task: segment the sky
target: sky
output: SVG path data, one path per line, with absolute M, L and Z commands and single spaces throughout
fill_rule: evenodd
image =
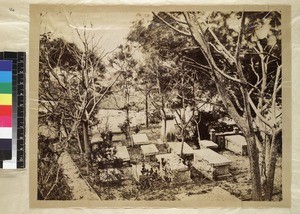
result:
M 99 44 L 99 49 L 100 47 L 106 52 L 110 52 L 114 50 L 119 45 L 124 42 L 124 39 L 130 31 L 130 27 L 133 21 L 136 19 L 137 13 L 126 12 L 122 13 L 118 12 L 104 12 L 90 13 L 58 12 L 50 12 L 42 14 L 42 18 L 41 26 L 40 30 L 41 34 L 47 32 L 53 32 L 53 37 L 62 37 L 70 42 L 74 42 L 80 44 L 79 38 L 76 32 L 76 29 L 79 29 L 82 33 L 85 25 L 86 25 L 88 34 L 95 35 L 95 40 L 98 41 L 102 36 L 102 38 Z
M 63 38 L 69 42 L 73 42 L 78 45 L 79 48 L 83 49 L 83 46 L 77 33 L 77 28 L 82 36 L 84 31 L 84 26 L 86 26 L 87 31 L 87 35 L 94 36 L 95 44 L 100 39 L 98 46 L 98 56 L 102 54 L 106 55 L 103 59 L 104 63 L 108 64 L 108 59 L 111 57 L 112 53 L 120 44 L 125 44 L 127 35 L 130 31 L 130 28 L 133 22 L 142 16 L 149 21 L 153 18 L 151 13 L 144 13 L 142 14 L 134 12 L 96 12 L 98 13 L 90 12 L 49 12 L 41 14 L 40 34 L 51 32 L 53 38 Z M 106 66 L 107 71 L 103 80 L 103 84 L 109 85 L 114 78 L 116 70 L 110 66 Z M 141 52 L 137 49 L 134 50 L 134 57 L 138 60 L 142 59 Z
M 87 25 L 87 34 L 96 36 L 95 37 L 96 42 L 101 38 L 99 45 L 99 49 L 104 50 L 104 53 L 113 51 L 121 44 L 125 42 L 125 39 L 129 32 L 133 21 L 141 18 L 141 16 L 149 22 L 152 18 L 152 13 L 147 13 L 139 14 L 135 12 L 88 12 L 73 12 L 64 11 L 60 12 L 48 12 L 42 14 L 42 19 L 40 27 L 40 33 L 42 34 L 46 32 L 53 32 L 53 37 L 62 37 L 68 41 L 76 43 L 80 47 L 81 43 L 75 29 L 79 29 L 80 32 L 83 32 L 84 26 Z M 227 21 L 229 25 L 232 29 L 238 30 L 240 25 L 240 21 L 235 16 L 231 16 Z M 208 15 L 204 13 L 203 19 Z

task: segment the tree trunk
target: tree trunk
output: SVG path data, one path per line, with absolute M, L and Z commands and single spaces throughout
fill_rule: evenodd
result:
M 261 161 L 260 165 L 261 179 L 262 186 L 264 189 L 266 182 L 267 178 L 266 171 L 267 171 L 266 168 L 266 145 L 263 145 L 262 149 L 260 153 L 260 163 Z
M 145 112 L 146 122 L 145 120 L 146 124 L 146 127 L 148 130 L 149 126 L 149 121 L 148 106 L 148 94 L 146 94 L 145 97 Z
M 199 148 L 201 149 L 200 143 L 201 139 L 199 125 L 199 124 L 198 122 L 196 126 L 197 132 L 197 137 Z
M 83 155 L 83 151 L 80 138 L 79 131 L 80 130 L 77 130 L 76 137 L 79 149 L 81 155 L 82 153 Z
M 183 110 L 182 108 L 181 123 L 181 144 L 182 142 L 181 151 L 181 157 L 183 157 L 183 153 L 184 141 L 184 134 L 186 126 L 187 125 L 185 119 L 186 121 L 185 116 L 186 112 L 185 99 L 184 88 L 183 90 L 184 83 L 183 76 L 181 79 L 182 95 L 182 104 Z
M 164 143 L 168 142 L 167 141 L 167 118 L 166 113 L 164 109 L 161 110 L 162 114 L 162 131 L 161 138 Z
M 88 125 L 88 121 L 82 121 L 83 133 L 83 137 L 85 152 L 84 154 L 87 166 L 87 170 L 89 173 L 91 166 L 91 150 L 89 141 L 88 132 L 89 128 Z
M 250 133 L 252 134 L 245 135 L 246 141 L 248 145 L 248 150 L 250 166 L 250 172 L 252 180 L 252 200 L 255 201 L 261 201 L 262 199 L 262 195 L 261 180 L 259 167 L 259 155 L 258 150 L 256 146 L 255 138 L 255 134 L 254 133 Z
M 127 131 L 126 129 L 127 135 L 127 140 L 130 140 L 130 122 L 129 107 L 129 99 L 130 101 L 129 94 L 129 90 L 127 85 L 126 88 L 126 95 L 125 93 L 126 99 L 126 118 L 127 128 L 126 126 Z
M 199 118 L 198 117 L 196 121 L 195 119 L 196 125 L 197 135 L 198 145 L 201 150 L 200 142 L 201 140 L 201 135 L 199 126 L 201 121 L 201 114 L 202 113 L 198 112 Z
M 274 186 L 274 180 L 276 165 L 277 156 L 278 142 L 276 142 L 276 135 L 273 135 L 272 140 L 270 152 L 269 158 L 267 161 L 267 171 L 266 173 L 267 177 L 265 187 L 265 198 L 263 198 L 267 201 L 271 201 L 272 199 L 273 190 Z
M 130 140 L 130 125 L 129 110 L 128 106 L 127 104 L 126 111 L 126 136 L 127 140 Z
M 64 118 L 64 114 L 62 113 L 59 125 L 58 128 L 59 126 L 58 130 L 59 136 L 59 142 L 61 142 L 63 136 L 61 135 L 63 135 L 62 132 L 63 122 Z
M 91 151 L 88 135 L 88 121 L 82 121 L 83 133 L 84 151 L 85 149 L 85 157 L 88 161 L 90 158 Z
M 266 168 L 265 166 L 266 171 L 264 172 L 268 172 L 269 170 L 270 162 L 269 162 L 271 159 L 271 140 L 273 139 L 269 139 L 268 136 L 265 140 L 265 162 Z
M 181 151 L 180 155 L 181 159 L 183 156 L 184 142 L 184 130 L 182 127 L 181 134 L 181 141 L 182 145 L 181 146 Z

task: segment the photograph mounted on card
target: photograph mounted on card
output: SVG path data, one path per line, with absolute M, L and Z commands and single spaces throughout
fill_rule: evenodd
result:
M 132 6 L 30 5 L 30 107 L 30 207 L 147 207 L 187 207 L 191 208 L 206 207 L 290 207 L 291 153 L 290 28 L 290 7 L 281 5 L 241 6 L 228 5 L 202 6 L 170 6 L 152 7 Z

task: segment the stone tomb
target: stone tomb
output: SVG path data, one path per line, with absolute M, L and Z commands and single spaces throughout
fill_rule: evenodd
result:
M 103 183 L 110 183 L 115 182 L 117 183 L 123 181 L 124 179 L 122 172 L 118 169 L 114 168 L 110 168 L 106 169 L 100 169 L 99 172 L 98 177 L 100 182 Z
M 173 183 L 189 183 L 193 181 L 190 178 L 190 172 L 188 166 L 183 163 L 183 159 L 178 156 L 178 155 L 172 153 L 168 153 L 166 154 L 162 154 L 156 155 L 156 158 L 159 164 L 160 174 L 160 175 L 163 179 Z
M 162 154 L 156 155 L 156 159 L 157 159 L 160 165 L 160 169 L 163 170 L 163 168 L 167 166 L 171 171 L 187 171 L 188 169 L 188 167 L 183 163 L 183 159 L 181 158 L 177 155 L 175 154 L 169 153 L 167 154 Z
M 122 146 L 124 141 L 125 141 L 125 136 L 122 134 L 113 134 L 112 139 L 112 146 L 118 146 L 116 147 L 121 146 Z
M 247 143 L 245 139 L 246 138 L 241 135 L 233 135 L 229 136 L 225 136 L 225 147 L 226 149 L 231 151 L 237 154 L 242 155 L 247 155 L 248 153 L 247 147 Z
M 214 151 L 210 149 L 202 149 L 198 150 L 194 150 L 194 158 L 193 167 L 199 171 L 206 177 L 212 180 L 221 180 L 231 175 L 229 172 L 229 167 L 231 163 L 231 161 L 223 156 Z
M 143 172 L 143 166 L 142 164 L 138 164 L 136 165 L 132 165 L 132 175 L 135 180 L 139 182 L 141 179 L 146 178 L 147 175 L 144 173 Z M 144 165 L 144 169 L 148 171 L 150 171 L 152 167 L 149 164 L 145 163 Z
M 200 148 L 203 149 L 210 149 L 214 150 L 218 148 L 218 145 L 212 141 L 210 140 L 200 140 Z
M 181 155 L 182 143 L 180 142 L 169 142 L 167 143 L 168 147 L 168 152 L 175 154 L 180 156 Z M 194 151 L 188 144 L 184 142 L 183 145 L 183 155 L 186 157 L 188 157 L 188 159 L 192 160 L 193 158 Z
M 116 146 L 122 146 L 122 144 L 125 139 L 124 135 L 122 134 L 113 134 L 112 137 L 111 141 L 111 145 L 115 147 Z M 104 142 L 103 138 L 102 138 L 100 133 L 94 133 L 91 140 L 91 144 L 94 145 L 99 144 L 99 145 Z
M 91 144 L 102 143 L 103 142 L 103 138 L 102 138 L 100 133 L 94 133 L 91 140 Z
M 157 148 L 154 144 L 151 144 L 147 145 L 141 145 L 141 148 L 140 146 L 142 153 L 142 154 L 144 158 L 144 160 L 149 162 L 150 161 L 155 161 L 155 154 L 156 156 L 159 152 Z
M 123 164 L 130 164 L 130 157 L 126 146 L 117 146 L 116 148 L 116 152 L 115 157 L 121 159 L 123 162 Z
M 149 140 L 147 135 L 145 134 L 134 134 L 133 136 L 132 134 L 133 145 L 142 145 L 149 144 Z

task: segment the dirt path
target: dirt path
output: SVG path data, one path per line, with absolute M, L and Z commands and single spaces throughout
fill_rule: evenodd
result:
M 84 179 L 81 176 L 77 167 L 71 158 L 68 152 L 63 152 L 65 153 L 62 153 L 59 159 L 59 162 L 63 170 L 63 174 L 66 176 L 68 184 L 72 190 L 74 200 L 100 200 L 100 199 L 93 189 L 91 189 Z
M 181 201 L 193 201 L 198 202 L 213 201 L 217 202 L 218 201 L 227 201 L 239 203 L 240 201 L 239 199 L 232 195 L 227 191 L 218 186 L 211 189 L 213 190 L 209 192 L 204 194 L 190 195 L 190 196 L 185 193 L 179 194 L 175 196 Z

